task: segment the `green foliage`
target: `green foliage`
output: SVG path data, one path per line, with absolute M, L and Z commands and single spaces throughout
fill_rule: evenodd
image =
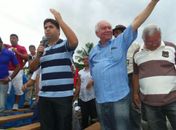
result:
M 76 68 L 78 68 L 80 70 L 84 68 L 84 65 L 76 62 L 74 64 Z
M 76 62 L 74 63 L 78 65 L 79 63 L 80 65 L 78 66 L 82 66 L 83 65 L 83 61 L 82 63 L 83 59 L 84 56 L 89 56 L 89 54 L 94 45 L 92 42 L 89 42 L 85 44 L 85 47 L 83 47 L 80 49 L 76 51 L 75 58 Z

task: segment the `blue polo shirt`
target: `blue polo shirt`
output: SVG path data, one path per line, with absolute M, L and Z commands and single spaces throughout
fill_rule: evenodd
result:
M 8 76 L 9 75 L 8 71 L 9 69 L 8 68 L 9 62 L 10 62 L 15 65 L 19 64 L 18 63 L 17 59 L 13 52 L 8 50 L 9 49 L 3 48 L 1 52 L 0 53 L 0 79 L 2 79 Z
M 124 32 L 116 38 L 109 41 L 103 46 L 99 43 L 93 48 L 91 52 L 89 57 L 90 63 L 90 68 L 93 80 L 94 80 L 94 87 L 95 91 L 96 99 L 98 103 L 113 102 L 117 101 L 121 99 L 126 96 L 129 92 L 128 80 L 127 71 L 126 59 L 127 51 L 129 47 L 136 38 L 137 36 L 137 32 L 133 31 L 132 27 L 130 25 Z

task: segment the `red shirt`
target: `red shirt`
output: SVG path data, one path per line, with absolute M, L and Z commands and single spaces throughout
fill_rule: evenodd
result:
M 17 49 L 17 51 L 23 54 L 27 54 L 27 52 L 24 46 L 19 46 L 21 45 L 12 46 L 8 45 L 5 47 L 9 48 L 9 51 L 12 47 L 13 48 Z M 16 56 L 20 66 L 20 69 L 24 69 L 23 68 L 26 62 L 26 60 L 19 55 L 15 53 Z M 9 66 L 9 70 L 14 70 L 15 68 L 16 67 L 11 64 L 13 63 L 10 63 Z
M 78 72 L 79 72 L 78 68 L 76 68 L 74 76 L 74 87 L 76 87 L 78 79 Z

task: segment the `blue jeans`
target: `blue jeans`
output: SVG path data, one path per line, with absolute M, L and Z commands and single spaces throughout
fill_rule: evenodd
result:
M 5 110 L 5 105 L 7 96 L 8 84 L 2 84 L 0 81 L 0 112 L 4 110 Z
M 101 125 L 101 129 L 104 130 L 131 130 L 131 126 L 129 113 L 130 105 L 130 100 L 129 95 L 120 100 L 115 102 L 101 103 L 102 104 L 97 103 L 97 111 L 99 120 Z
M 174 102 L 167 105 L 161 106 L 151 106 L 144 104 L 143 103 L 147 120 L 150 130 L 169 130 L 167 129 L 166 120 L 166 116 L 170 122 L 171 126 L 172 126 L 173 130 L 176 130 L 176 102 Z

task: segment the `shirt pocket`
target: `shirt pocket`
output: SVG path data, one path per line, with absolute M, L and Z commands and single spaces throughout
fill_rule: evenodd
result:
M 113 46 L 110 48 L 111 50 L 110 49 L 112 60 L 116 62 L 119 62 L 122 57 L 122 50 L 115 46 Z

